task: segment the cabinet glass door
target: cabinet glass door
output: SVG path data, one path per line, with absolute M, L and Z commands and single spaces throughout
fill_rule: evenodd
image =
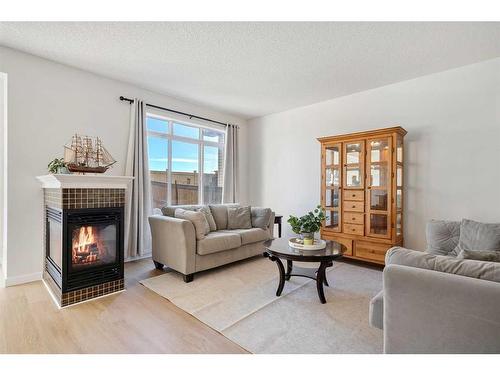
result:
M 344 148 L 344 187 L 354 189 L 362 189 L 364 186 L 364 141 L 358 141 L 356 142 L 351 142 L 345 143 Z
M 403 209 L 403 140 L 402 136 L 398 135 L 396 139 L 396 176 L 395 180 L 396 202 L 395 206 L 396 210 L 396 222 L 395 231 L 396 237 L 403 237 L 403 217 L 402 213 Z
M 391 137 L 376 139 L 369 139 L 367 142 L 367 171 L 370 173 L 367 182 L 367 209 L 368 213 L 367 218 L 368 235 L 374 237 L 380 237 L 387 238 L 391 237 L 391 219 L 389 213 L 391 209 L 391 151 L 392 153 Z
M 340 225 L 341 199 L 341 144 L 335 144 L 331 145 L 325 145 L 323 151 L 323 158 L 322 162 L 323 166 L 323 172 L 322 201 L 322 205 L 326 211 L 326 217 L 324 229 L 330 231 L 338 232 L 342 229 Z

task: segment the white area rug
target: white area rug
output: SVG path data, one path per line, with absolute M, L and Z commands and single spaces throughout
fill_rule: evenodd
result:
M 327 304 L 321 304 L 318 298 L 315 281 L 305 278 L 293 277 L 286 283 L 281 297 L 275 297 L 278 281 L 278 270 L 276 264 L 265 258 L 259 257 L 196 274 L 193 283 L 184 283 L 180 274 L 171 272 L 141 281 L 144 286 L 159 294 L 250 352 L 255 353 L 382 353 L 382 331 L 369 326 L 368 322 L 369 300 L 382 289 L 382 273 L 379 269 L 341 262 L 334 262 L 334 266 L 328 269 L 327 277 L 331 287 L 324 287 Z

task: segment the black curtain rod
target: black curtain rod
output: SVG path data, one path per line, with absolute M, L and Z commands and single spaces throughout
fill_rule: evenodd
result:
M 182 112 L 163 107 L 154 105 L 152 104 L 146 103 L 146 106 L 175 113 L 178 114 L 187 116 L 191 118 L 194 118 L 210 122 L 219 124 L 224 126 L 228 125 L 225 123 L 206 118 L 187 113 Z M 122 101 L 128 101 L 131 105 L 134 101 L 135 100 L 121 96 L 118 98 Z

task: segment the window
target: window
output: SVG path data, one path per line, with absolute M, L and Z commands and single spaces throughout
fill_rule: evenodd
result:
M 221 203 L 222 199 L 223 155 L 224 151 L 224 131 L 215 129 L 201 127 L 154 115 L 148 113 L 147 117 L 149 166 L 151 178 L 153 207 L 159 208 L 165 205 L 204 204 Z

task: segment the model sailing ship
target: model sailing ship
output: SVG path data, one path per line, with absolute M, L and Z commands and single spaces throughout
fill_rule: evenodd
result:
M 64 160 L 68 169 L 70 172 L 89 173 L 103 173 L 116 162 L 104 147 L 100 138 L 87 136 L 81 136 L 76 134 L 72 137 L 71 144 L 64 146 Z

